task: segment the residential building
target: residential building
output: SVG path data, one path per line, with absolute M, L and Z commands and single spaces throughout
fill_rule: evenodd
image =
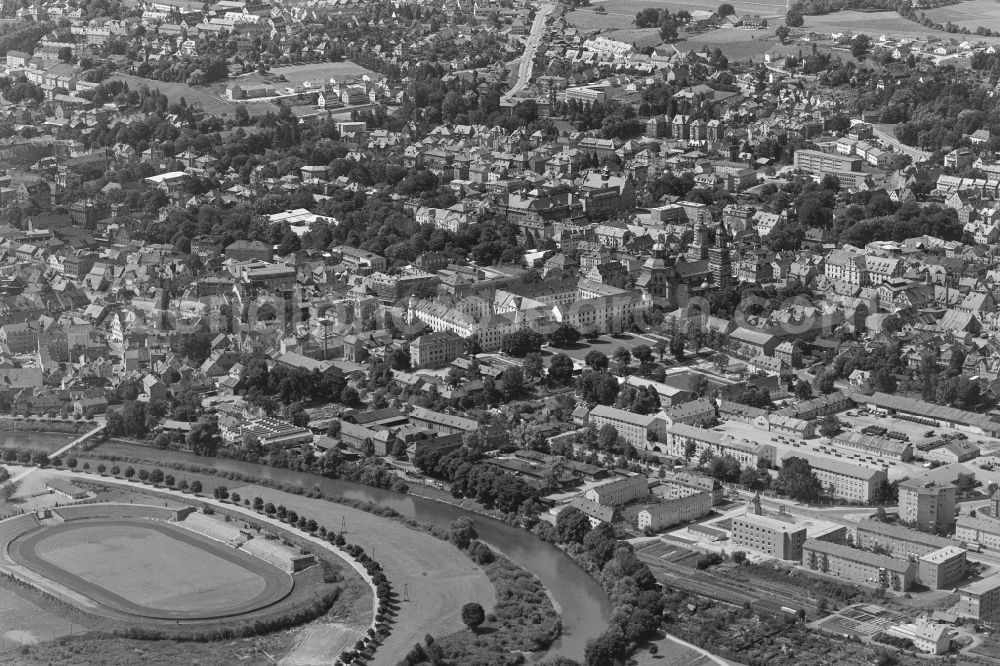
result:
M 442 331 L 423 335 L 410 342 L 409 349 L 411 366 L 416 369 L 444 367 L 463 354 L 465 350 L 465 341 L 452 331 Z
M 855 542 L 858 546 L 867 550 L 881 549 L 896 557 L 915 559 L 951 546 L 956 546 L 960 542 L 919 531 L 896 523 L 888 523 L 866 518 L 858 523 Z
M 899 512 L 900 520 L 913 525 L 922 530 L 935 530 L 941 532 L 949 531 L 955 523 L 955 512 L 957 489 L 954 484 L 923 479 L 919 477 L 899 483 Z
M 623 515 L 627 520 L 631 520 L 634 514 L 634 524 L 640 530 L 650 530 L 656 532 L 663 530 L 678 524 L 698 519 L 710 513 L 712 504 L 712 498 L 710 493 L 702 492 L 679 493 L 676 497 L 663 499 L 656 503 L 646 504 L 630 507 L 622 511 Z
M 651 438 L 661 436 L 665 430 L 665 422 L 661 417 L 653 415 L 641 415 L 612 407 L 597 405 L 589 414 L 589 422 L 599 429 L 605 425 L 610 425 L 614 427 L 622 439 L 637 449 L 642 450 L 649 450 L 651 446 Z
M 752 513 L 734 518 L 732 522 L 732 543 L 734 549 L 747 549 L 768 555 L 781 560 L 801 561 L 802 555 L 802 548 L 806 540 L 806 528 L 778 519 Z
M 939 655 L 947 653 L 950 647 L 950 641 L 947 625 L 924 622 L 908 623 L 892 626 L 885 632 L 891 636 L 909 640 L 913 643 L 914 649 L 930 654 Z
M 645 499 L 649 494 L 649 486 L 647 478 L 642 475 L 614 478 L 585 491 L 583 498 L 602 506 L 611 506 L 618 507 L 639 500 Z
M 832 460 L 828 458 L 802 455 L 797 455 L 809 462 L 826 493 L 835 497 L 857 502 L 870 503 L 876 500 L 879 496 L 885 476 L 883 470 Z
M 916 565 L 908 559 L 895 558 L 816 539 L 807 539 L 802 547 L 802 564 L 809 569 L 844 578 L 852 582 L 893 589 L 898 592 L 904 592 L 910 589 L 916 579 Z
M 949 545 L 920 557 L 918 561 L 918 580 L 924 585 L 931 589 L 939 589 L 952 588 L 966 576 L 966 550 L 953 545 Z
M 706 449 L 716 456 L 732 456 L 743 466 L 757 467 L 761 462 L 773 463 L 776 459 L 776 450 L 772 444 L 760 444 L 747 440 L 738 440 L 730 435 L 713 430 L 682 424 L 675 424 L 666 430 L 666 453 L 677 458 L 691 458 L 697 460 Z
M 959 601 L 955 608 L 959 614 L 979 619 L 988 619 L 994 617 L 1000 610 L 1000 574 L 995 574 L 958 589 Z

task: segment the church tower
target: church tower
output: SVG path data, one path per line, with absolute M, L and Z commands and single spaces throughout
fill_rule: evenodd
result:
M 724 288 L 733 284 L 732 265 L 729 249 L 729 235 L 724 223 L 720 222 L 717 228 L 715 242 L 709 253 L 709 265 L 715 287 Z
M 688 248 L 686 256 L 687 260 L 691 262 L 709 259 L 708 229 L 700 219 L 694 228 L 694 237 Z
M 673 286 L 673 267 L 666 262 L 667 250 L 662 240 L 658 240 L 652 247 L 652 256 L 644 263 L 639 277 L 636 282 L 636 286 L 641 290 L 646 298 L 656 301 L 664 301 L 673 306 L 675 296 Z

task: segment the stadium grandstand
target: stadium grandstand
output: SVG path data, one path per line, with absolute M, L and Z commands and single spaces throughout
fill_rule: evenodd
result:
M 294 553 L 286 548 L 280 541 L 257 538 L 253 538 L 241 545 L 244 551 L 281 569 L 290 572 L 299 571 L 316 562 L 314 556 Z
M 65 522 L 86 519 L 147 519 L 169 521 L 175 518 L 177 512 L 171 508 L 137 504 L 99 503 L 92 504 L 79 504 L 55 508 L 51 511 Z
M 239 547 L 248 540 L 249 536 L 235 526 L 221 522 L 195 512 L 189 514 L 182 520 L 176 523 L 179 526 L 234 547 Z

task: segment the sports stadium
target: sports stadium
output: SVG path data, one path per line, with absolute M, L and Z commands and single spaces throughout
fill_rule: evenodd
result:
M 258 619 L 293 609 L 297 603 L 314 599 L 314 583 L 323 581 L 313 555 L 304 555 L 276 540 L 262 537 L 258 533 L 198 512 L 192 507 L 173 508 L 144 504 L 95 503 L 45 509 L 0 521 L 0 570 L 85 612 L 136 626 L 177 627 Z

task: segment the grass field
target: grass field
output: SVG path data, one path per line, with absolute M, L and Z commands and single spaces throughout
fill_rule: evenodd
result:
M 647 0 L 592 0 L 591 7 L 577 9 L 566 14 L 568 24 L 584 30 L 610 30 L 632 27 L 636 13 L 647 8 L 668 9 L 672 12 L 683 10 L 692 11 L 697 10 L 716 9 L 717 4 L 707 5 L 698 1 L 671 0 L 667 2 L 658 2 Z M 738 15 L 758 15 L 768 18 L 784 17 L 785 12 L 785 3 L 772 0 L 755 1 L 743 0 L 736 0 L 731 2 Z M 598 14 L 594 11 L 599 5 L 605 9 L 606 14 Z
M 979 27 L 997 29 L 1000 25 L 1000 4 L 994 0 L 972 0 L 954 5 L 944 7 L 922 10 L 932 20 L 943 25 L 950 21 L 954 24 L 967 28 L 974 32 Z
M 843 11 L 819 16 L 806 16 L 804 26 L 795 31 L 835 32 L 864 33 L 876 40 L 883 34 L 890 38 L 901 38 L 905 37 L 923 39 L 932 38 L 965 40 L 966 36 L 959 34 L 951 34 L 944 31 L 933 30 L 906 19 L 892 11 L 876 12 Z M 1000 37 L 984 37 L 974 36 L 968 38 L 974 41 L 996 44 L 1000 43 Z M 993 24 L 985 27 L 997 27 Z M 954 8 L 943 8 L 943 11 Z
M 14 541 L 10 551 L 12 556 L 36 571 L 120 612 L 147 617 L 170 619 L 192 619 L 234 615 L 267 605 L 287 595 L 292 585 L 289 577 L 252 557 L 166 525 L 144 521 L 120 521 L 88 520 L 49 528 Z
M 270 70 L 268 78 L 272 79 L 276 77 L 283 76 L 291 84 L 296 85 L 309 80 L 314 83 L 327 80 L 332 77 L 340 78 L 357 77 L 367 74 L 373 78 L 380 79 L 384 77 L 351 61 L 304 64 L 276 67 Z
M 51 612 L 41 609 L 11 590 L 0 589 L 0 650 L 18 645 L 30 645 L 60 637 L 72 633 L 79 634 L 86 631 L 86 627 L 68 621 Z M 0 663 L 5 663 L 0 656 Z
M 195 102 L 199 103 L 206 113 L 222 117 L 234 115 L 238 104 L 221 99 L 212 88 L 194 88 L 182 83 L 156 81 L 125 74 L 115 74 L 110 78 L 125 81 L 132 90 L 145 86 L 152 90 L 158 90 L 168 97 L 171 103 L 176 103 L 183 97 L 189 105 Z M 268 110 L 277 112 L 277 107 L 267 102 L 244 104 L 250 115 L 264 115 Z M 219 89 L 224 92 L 226 83 L 224 81 Z
M 682 49 L 688 48 L 697 52 L 702 52 L 706 46 L 710 48 L 718 47 L 731 62 L 739 62 L 750 60 L 761 62 L 765 53 L 778 43 L 772 28 L 757 30 L 727 29 L 719 29 L 691 36 L 678 43 L 677 48 Z
M 382 566 L 394 589 L 401 595 L 406 585 L 409 601 L 402 601 L 392 633 L 379 648 L 374 663 L 390 665 L 395 663 L 417 642 L 421 642 L 426 634 L 445 636 L 463 628 L 460 616 L 461 605 L 473 600 L 479 602 L 489 614 L 495 605 L 495 594 L 493 586 L 484 572 L 455 547 L 425 532 L 414 530 L 395 520 L 379 517 L 358 509 L 257 486 L 250 485 L 231 489 L 245 497 L 261 496 L 264 500 L 314 518 L 322 525 L 339 527 L 343 517 L 347 526 L 346 539 L 374 552 L 374 557 Z

